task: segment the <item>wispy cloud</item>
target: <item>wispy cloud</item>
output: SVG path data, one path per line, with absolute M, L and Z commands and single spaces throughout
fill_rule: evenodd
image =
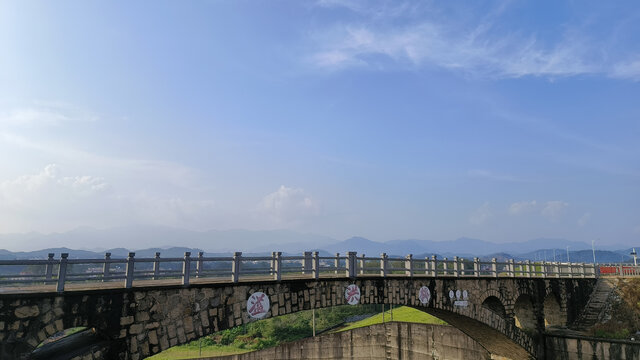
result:
M 21 127 L 46 126 L 58 126 L 68 122 L 89 121 L 97 121 L 97 116 L 77 107 L 65 103 L 55 102 L 38 101 L 25 106 L 16 107 L 0 113 L 0 126 Z
M 531 211 L 537 207 L 537 203 L 535 199 L 531 201 L 524 201 L 512 203 L 509 207 L 508 212 L 512 215 L 518 215 L 530 212 Z
M 467 172 L 468 177 L 485 179 L 497 181 L 512 182 L 523 182 L 527 180 L 525 180 L 511 175 L 505 174 L 501 174 L 493 172 L 488 170 L 480 169 L 472 169 Z
M 489 202 L 485 202 L 485 203 L 473 212 L 469 218 L 469 222 L 474 225 L 481 225 L 487 222 L 493 215 L 492 211 L 491 211 Z
M 259 211 L 265 213 L 277 224 L 294 224 L 318 213 L 318 204 L 310 195 L 306 193 L 304 189 L 288 187 L 283 185 L 275 191 L 265 196 L 260 203 L 258 207 Z
M 569 205 L 567 202 L 561 201 L 548 201 L 545 206 L 541 211 L 541 214 L 545 217 L 554 222 L 559 220 L 564 213 L 566 209 Z
M 587 212 L 588 213 L 584 213 L 583 216 L 580 217 L 577 222 L 580 227 L 582 227 L 586 225 L 590 220 L 591 216 L 591 213 Z
M 327 69 L 340 69 L 356 66 L 366 66 L 379 69 L 390 60 L 395 66 L 414 67 L 433 66 L 478 77 L 513 78 L 536 76 L 552 78 L 588 74 L 597 74 L 640 81 L 640 62 L 626 62 L 622 59 L 611 59 L 580 29 L 569 26 L 553 41 L 543 41 L 534 33 L 525 34 L 518 30 L 506 31 L 494 31 L 509 2 L 500 2 L 481 16 L 463 20 L 444 15 L 434 5 L 427 11 L 419 11 L 408 2 L 367 2 L 367 6 L 359 1 L 343 1 L 327 0 L 318 2 L 319 6 L 347 8 L 361 16 L 357 19 L 347 23 L 341 23 L 328 30 L 323 30 L 316 34 L 317 48 L 309 58 L 315 66 Z

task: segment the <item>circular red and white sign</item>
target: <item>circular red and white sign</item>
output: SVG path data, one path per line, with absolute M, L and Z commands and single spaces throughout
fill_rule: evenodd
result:
M 419 292 L 418 297 L 421 303 L 424 305 L 429 303 L 431 296 L 429 288 L 425 286 L 424 286 L 420 288 Z
M 258 319 L 262 318 L 267 315 L 270 308 L 270 302 L 268 297 L 265 293 L 261 292 L 256 292 L 251 295 L 247 301 L 247 311 L 250 317 Z
M 360 290 L 358 286 L 354 284 L 348 285 L 345 291 L 345 297 L 347 301 L 347 303 L 351 305 L 355 305 L 358 304 L 361 296 Z

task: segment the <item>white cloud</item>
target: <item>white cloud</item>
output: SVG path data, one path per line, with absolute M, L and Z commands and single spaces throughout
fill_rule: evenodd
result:
M 635 60 L 627 62 L 622 62 L 615 64 L 611 73 L 612 78 L 613 77 L 626 79 L 630 79 L 636 81 L 640 81 L 640 59 Z
M 536 208 L 537 204 L 536 200 L 531 200 L 533 201 L 526 201 L 516 202 L 510 205 L 509 209 L 508 210 L 509 214 L 514 215 L 518 215 L 526 213 Z
M 391 61 L 395 66 L 410 67 L 432 66 L 482 77 L 513 78 L 528 76 L 539 76 L 551 78 L 587 74 L 601 74 L 625 79 L 640 80 L 640 61 L 624 61 L 605 56 L 603 50 L 582 25 L 564 25 L 564 31 L 553 40 L 538 38 L 535 33 L 525 34 L 517 29 L 507 32 L 500 28 L 502 16 L 509 2 L 502 2 L 487 10 L 483 15 L 454 18 L 445 16 L 442 10 L 432 4 L 420 5 L 410 2 L 373 2 L 325 0 L 318 2 L 320 6 L 332 8 L 341 7 L 350 10 L 360 16 L 346 24 L 342 23 L 332 28 L 324 29 L 315 34 L 318 46 L 309 59 L 315 66 L 327 69 L 339 69 L 354 66 L 369 66 L 378 70 L 385 61 Z
M 140 183 L 133 192 L 126 193 L 107 182 L 104 178 L 90 175 L 63 176 L 62 171 L 56 164 L 50 164 L 36 174 L 23 175 L 11 180 L 0 182 L 0 233 L 30 231 L 64 231 L 82 226 L 106 227 L 127 224 L 154 224 L 159 225 L 206 228 L 210 223 L 213 203 L 205 199 L 189 200 L 175 195 L 170 197 L 149 192 L 144 183 Z
M 489 202 L 485 202 L 482 206 L 475 210 L 471 215 L 469 219 L 470 223 L 476 225 L 481 225 L 487 222 L 493 215 L 490 206 Z
M 545 217 L 554 222 L 559 220 L 564 213 L 566 209 L 569 205 L 567 202 L 559 201 L 548 201 L 543 209 L 542 208 L 541 214 Z
M 98 118 L 96 116 L 76 107 L 67 104 L 52 102 L 35 102 L 27 106 L 19 107 L 0 113 L 0 125 L 15 127 L 50 126 L 58 126 L 68 122 L 87 121 L 94 121 Z
M 583 214 L 583 216 L 579 218 L 577 222 L 580 227 L 582 227 L 586 225 L 589 221 L 591 217 L 591 215 L 588 211 L 587 213 Z
M 311 196 L 306 193 L 302 188 L 292 188 L 282 185 L 276 191 L 265 196 L 259 204 L 259 209 L 267 214 L 277 223 L 293 223 L 301 221 L 308 217 L 318 213 L 318 206 Z

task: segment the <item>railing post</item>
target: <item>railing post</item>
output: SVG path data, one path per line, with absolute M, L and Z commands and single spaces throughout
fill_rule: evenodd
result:
M 319 265 L 319 252 L 314 250 L 313 255 L 312 271 L 313 277 L 315 280 L 319 279 L 319 270 L 320 272 Z
M 274 272 L 274 280 L 279 281 L 281 281 L 282 265 L 282 260 L 281 255 L 282 257 L 282 252 L 275 252 Z
M 568 262 L 567 269 L 568 269 L 567 273 L 568 271 L 568 276 L 571 278 L 573 278 L 573 272 L 572 263 Z
M 447 257 L 444 257 L 443 260 L 443 276 L 448 276 L 448 268 Z
M 437 255 L 432 255 L 432 274 L 435 279 L 438 275 L 437 260 Z
M 527 259 L 525 262 L 526 268 L 526 277 L 531 278 L 531 264 L 530 260 Z
M 53 269 L 54 263 L 54 253 L 48 253 L 48 258 L 47 260 L 48 262 L 46 266 L 45 273 L 45 284 L 52 280 Z
M 128 254 L 125 273 L 125 288 L 131 288 L 132 286 L 134 274 L 135 260 L 135 252 L 129 252 Z
M 158 280 L 160 276 L 159 277 L 160 269 L 160 252 L 156 252 L 155 255 L 153 265 L 153 280 Z
M 356 269 L 356 252 L 349 252 L 351 251 L 347 252 L 347 258 L 345 263 L 346 265 L 346 275 L 351 279 L 355 279 L 357 274 Z
M 191 252 L 185 252 L 184 255 L 183 265 L 182 278 L 182 284 L 183 286 L 187 286 L 189 285 L 190 275 L 190 267 L 191 257 L 190 259 Z
M 66 277 L 68 253 L 62 253 L 59 265 L 58 273 L 57 292 L 63 292 L 64 290 Z
M 242 252 L 234 252 L 232 263 L 232 281 L 233 283 L 237 283 L 239 281 L 240 271 Z
M 586 264 L 582 263 L 580 265 L 580 276 L 581 278 L 585 278 L 585 265 Z
M 425 261 L 424 259 L 425 265 L 425 275 L 428 276 L 429 276 L 431 270 L 430 269 L 430 261 L 428 257 L 425 257 Z
M 198 254 L 196 266 L 196 278 L 200 278 L 203 275 L 202 272 L 204 270 L 203 263 L 203 252 L 198 252 Z
M 454 256 L 453 261 L 453 275 L 454 277 L 458 277 L 459 276 L 458 267 L 459 263 L 458 258 L 457 256 Z
M 387 254 L 385 253 L 381 253 L 380 258 L 380 276 L 385 277 L 387 276 Z
M 515 264 L 514 259 L 510 259 L 509 262 L 509 266 L 508 264 L 509 270 L 509 276 L 511 277 L 515 277 Z
M 460 276 L 464 276 L 466 275 L 465 266 L 464 258 L 459 258 L 459 274 Z
M 405 256 L 405 276 L 412 277 L 413 275 L 413 268 L 412 259 L 413 255 L 411 254 L 409 254 Z
M 492 264 L 491 264 L 493 276 L 497 278 L 498 277 L 497 260 L 496 258 L 492 258 Z
M 275 275 L 275 270 L 276 264 L 275 266 L 276 260 L 276 252 L 272 252 L 272 254 L 270 264 L 270 275 Z
M 480 268 L 479 259 L 480 258 L 476 257 L 474 259 L 474 275 L 475 277 L 479 277 L 480 275 Z
M 366 263 L 365 258 L 365 254 L 361 254 L 361 259 L 359 260 L 360 264 L 359 263 L 360 268 L 359 270 L 359 274 L 362 275 L 365 273 L 365 267 Z
M 106 252 L 104 257 L 105 261 L 103 265 L 103 275 L 102 282 L 108 281 L 110 276 L 110 266 L 111 254 L 110 252 Z
M 560 262 L 556 262 L 555 264 L 557 265 L 555 265 L 556 271 L 556 275 L 554 275 L 558 278 L 562 277 L 561 276 L 561 269 Z
M 303 252 L 302 274 L 304 275 L 310 273 L 312 269 L 312 253 L 310 252 L 304 251 L 306 252 Z
M 336 253 L 335 256 L 334 264 L 335 270 L 335 274 L 338 274 L 339 272 L 339 266 L 340 262 L 339 253 Z
M 541 264 L 541 276 L 544 278 L 548 277 L 547 276 L 547 265 L 546 261 L 542 261 Z

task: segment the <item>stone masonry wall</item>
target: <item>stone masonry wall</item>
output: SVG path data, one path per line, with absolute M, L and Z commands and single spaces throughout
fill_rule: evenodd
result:
M 63 329 L 78 326 L 94 327 L 98 333 L 112 342 L 107 358 L 111 359 L 136 360 L 152 355 L 173 346 L 186 343 L 201 336 L 250 322 L 246 309 L 246 301 L 253 292 L 260 291 L 269 295 L 271 307 L 267 317 L 282 315 L 304 310 L 345 304 L 344 290 L 352 282 L 361 287 L 361 304 L 380 303 L 413 306 L 417 308 L 433 308 L 461 314 L 481 321 L 488 326 L 498 326 L 499 330 L 522 345 L 531 353 L 538 353 L 541 340 L 532 339 L 511 325 L 515 300 L 524 293 L 533 298 L 535 312 L 540 329 L 544 328 L 543 302 L 546 294 L 553 292 L 566 304 L 567 314 L 578 313 L 571 308 L 582 305 L 581 296 L 592 288 L 591 280 L 476 278 L 458 279 L 417 277 L 373 278 L 345 279 L 323 279 L 316 281 L 311 279 L 230 283 L 194 284 L 189 287 L 173 286 L 101 290 L 71 291 L 60 294 L 54 293 L 0 295 L 0 358 L 23 359 L 38 343 Z M 486 315 L 481 305 L 488 296 L 495 296 L 504 304 L 508 318 L 497 321 Z M 448 294 L 450 290 L 467 290 L 469 306 L 464 308 L 456 307 Z M 423 306 L 416 296 L 421 286 L 427 286 L 431 292 L 431 301 Z
M 308 359 L 312 360 L 327 359 L 363 359 L 381 360 L 416 359 L 449 359 L 453 360 L 478 359 L 490 359 L 491 356 L 487 350 L 461 331 L 451 326 L 419 324 L 393 322 L 366 327 L 338 333 L 328 334 L 295 342 L 283 344 L 273 348 L 242 354 L 211 358 L 217 360 L 257 360 L 261 359 L 288 360 Z

